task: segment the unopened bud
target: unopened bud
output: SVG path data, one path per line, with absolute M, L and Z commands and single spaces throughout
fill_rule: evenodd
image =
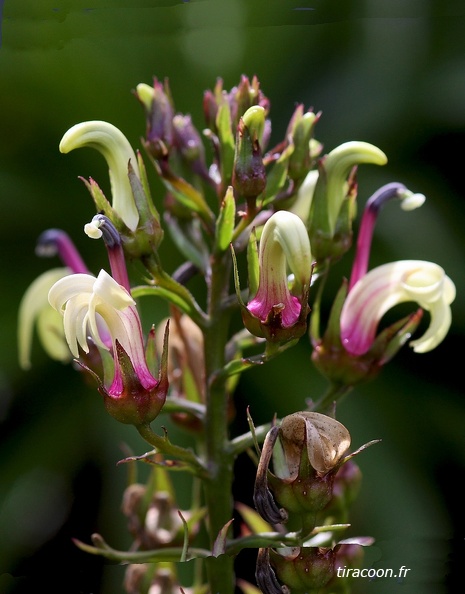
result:
M 168 81 L 166 79 L 162 85 L 155 77 L 152 89 L 146 84 L 139 84 L 136 89 L 136 95 L 143 105 L 147 120 L 146 133 L 146 147 L 155 159 L 161 159 L 167 156 L 171 148 L 173 137 L 172 123 L 174 112 Z
M 259 194 L 265 189 L 266 183 L 266 174 L 260 145 L 263 134 L 265 122 L 265 110 L 259 106 L 252 106 L 247 111 L 239 121 L 236 139 L 236 148 L 233 173 L 232 184 L 236 193 L 239 198 L 245 198 L 248 202 L 256 199 Z

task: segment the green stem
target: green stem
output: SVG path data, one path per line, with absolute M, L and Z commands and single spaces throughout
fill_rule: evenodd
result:
M 233 235 L 232 242 L 234 242 L 247 227 L 252 223 L 254 219 L 257 214 L 257 209 L 248 207 L 246 215 L 242 217 L 235 229 Z
M 170 442 L 167 436 L 160 436 L 154 433 L 149 425 L 141 425 L 136 427 L 140 435 L 144 438 L 146 442 L 153 446 L 156 450 L 164 455 L 171 456 L 187 465 L 185 466 L 190 469 L 195 475 L 202 478 L 207 475 L 207 471 L 193 451 L 176 445 Z
M 205 498 L 208 511 L 210 543 L 212 547 L 220 531 L 232 517 L 233 509 L 232 492 L 233 472 L 233 456 L 230 446 L 228 430 L 228 396 L 225 378 L 215 380 L 215 374 L 225 364 L 225 347 L 228 337 L 230 314 L 222 308 L 229 284 L 231 263 L 229 253 L 212 256 L 212 264 L 209 289 L 208 313 L 210 322 L 204 330 L 204 343 L 207 386 L 206 396 L 205 445 L 209 478 L 204 481 Z M 234 588 L 233 557 L 222 555 L 207 565 L 209 578 L 210 593 L 233 594 Z
M 352 386 L 337 384 L 331 384 L 328 389 L 326 393 L 316 402 L 312 408 L 316 412 L 326 413 L 330 412 L 334 404 L 335 403 L 352 390 Z
M 320 339 L 320 323 L 321 305 L 322 297 L 328 274 L 328 268 L 326 267 L 319 280 L 319 286 L 317 292 L 316 297 L 312 305 L 312 312 L 310 320 L 310 336 L 313 344 L 317 343 Z

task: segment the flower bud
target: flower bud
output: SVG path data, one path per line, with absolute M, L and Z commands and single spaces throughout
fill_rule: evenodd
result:
M 264 226 L 260 242 L 259 265 L 259 283 L 257 292 L 249 302 L 247 306 L 243 306 L 242 313 L 244 324 L 253 335 L 265 338 L 272 343 L 282 343 L 299 338 L 307 330 L 308 296 L 312 266 L 312 259 L 308 237 L 305 226 L 298 216 L 286 211 L 279 211 L 272 215 Z M 295 276 L 292 291 L 300 296 L 293 295 L 288 287 L 287 265 Z
M 189 165 L 193 172 L 201 176 L 208 180 L 208 172 L 205 160 L 205 149 L 199 133 L 194 126 L 190 115 L 183 115 L 179 114 L 174 116 L 173 121 L 173 137 L 174 144 L 184 161 Z
M 204 116 L 207 128 L 216 135 L 217 133 L 217 128 L 216 124 L 219 106 L 222 102 L 225 91 L 223 89 L 223 79 L 218 78 L 213 90 L 205 90 L 203 98 L 203 108 Z
M 291 119 L 288 129 L 287 135 L 291 137 L 294 148 L 289 160 L 288 172 L 289 178 L 298 184 L 300 184 L 309 172 L 312 164 L 312 156 L 310 150 L 310 142 L 315 125 L 321 115 L 310 111 L 304 112 L 302 103 L 297 107 Z
M 143 83 L 136 86 L 136 95 L 144 107 L 147 122 L 146 127 L 146 134 L 145 145 L 150 154 L 157 160 L 167 157 L 170 151 L 173 140 L 173 125 L 172 123 L 174 111 L 168 80 L 166 79 L 163 84 L 155 78 L 153 88 Z
M 233 126 L 238 124 L 240 118 L 253 106 L 259 106 L 264 109 L 265 117 L 269 111 L 269 100 L 265 96 L 260 89 L 260 84 L 258 79 L 255 75 L 250 82 L 247 76 L 242 76 L 239 85 L 231 90 L 229 94 L 229 100 L 231 108 L 231 112 L 233 121 Z M 260 137 L 260 142 L 262 142 L 262 134 Z
M 232 184 L 238 198 L 246 198 L 248 207 L 255 211 L 255 200 L 265 188 L 266 184 L 266 174 L 262 156 L 262 152 L 260 144 L 262 139 L 265 122 L 265 110 L 259 106 L 250 107 L 239 121 L 236 137 L 236 143 Z

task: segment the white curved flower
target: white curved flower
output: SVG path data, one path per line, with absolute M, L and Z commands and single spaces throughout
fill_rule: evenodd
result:
M 272 215 L 264 226 L 260 242 L 259 265 L 260 276 L 258 290 L 255 296 L 249 301 L 247 308 L 252 314 L 264 322 L 275 307 L 282 307 L 282 327 L 292 327 L 299 318 L 302 306 L 298 298 L 290 294 L 287 276 L 287 265 L 291 270 L 299 287 L 309 286 L 311 272 L 312 260 L 307 230 L 301 219 L 296 215 L 287 211 L 279 211 Z
M 127 290 L 116 282 L 107 272 L 101 270 L 97 278 L 88 274 L 74 274 L 60 280 L 49 291 L 49 302 L 55 309 L 63 314 L 64 331 L 70 350 L 75 357 L 79 357 L 79 346 L 85 353 L 89 352 L 88 336 L 100 347 L 109 350 L 112 346 L 115 369 L 111 386 L 107 390 L 108 394 L 116 396 L 122 392 L 124 380 L 116 354 L 117 342 L 123 348 L 129 358 L 141 384 L 146 390 L 150 390 L 156 386 L 158 382 L 151 374 L 147 365 L 140 319 L 133 299 Z M 105 336 L 111 336 L 111 343 Z
M 383 265 L 373 269 L 358 280 L 350 291 L 342 309 L 340 323 L 342 344 L 349 353 L 356 356 L 367 353 L 374 341 L 378 324 L 385 313 L 397 304 L 404 302 L 415 302 L 430 314 L 430 325 L 424 334 L 419 338 L 410 342 L 415 352 L 422 353 L 432 350 L 444 339 L 450 327 L 451 321 L 451 313 L 450 304 L 454 301 L 456 293 L 455 285 L 440 266 L 431 262 L 416 260 L 404 260 Z
M 113 202 L 113 207 L 124 222 L 133 232 L 136 228 L 139 220 L 139 215 L 136 206 L 128 175 L 128 166 L 129 160 L 137 176 L 140 177 L 137 159 L 133 150 L 128 140 L 120 130 L 108 122 L 95 120 L 84 122 L 75 125 L 66 132 L 60 143 L 59 148 L 62 153 L 67 153 L 77 148 L 90 147 L 97 149 L 105 158 L 108 164 Z

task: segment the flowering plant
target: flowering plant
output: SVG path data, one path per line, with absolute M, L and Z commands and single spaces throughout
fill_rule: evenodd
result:
M 129 564 L 123 588 L 130 594 L 181 592 L 231 594 L 237 586 L 244 594 L 288 592 L 350 592 L 350 584 L 335 571 L 340 564 L 359 565 L 363 547 L 373 542 L 371 537 L 340 539 L 340 533 L 349 527 L 349 509 L 358 492 L 361 470 L 353 458 L 378 439 L 351 450 L 351 432 L 336 419 L 336 403 L 356 385 L 374 378 L 418 328 L 425 310 L 430 320 L 427 329 L 409 344 L 420 354 L 436 347 L 447 335 L 456 286 L 439 265 L 419 260 L 403 260 L 368 270 L 371 240 L 379 211 L 388 200 L 399 199 L 403 208 L 419 207 L 425 198 L 399 183 L 386 184 L 366 202 L 360 225 L 350 281 L 342 280 L 323 333 L 320 311 L 325 282 L 338 261 L 349 256 L 356 221 L 359 165 L 384 165 L 388 159 L 380 149 L 366 142 L 347 142 L 327 153 L 313 134 L 321 114 L 297 105 L 281 142 L 271 147 L 270 103 L 257 80 L 243 77 L 238 85 L 227 92 L 221 80 L 202 97 L 206 126 L 202 133 L 211 148 L 212 160 L 208 163 L 203 138 L 188 115 L 177 113 L 168 82 L 138 85 L 135 94 L 145 113 L 144 157 L 130 145 L 124 134 L 109 122 L 91 121 L 72 126 L 60 141 L 62 153 L 86 146 L 96 148 L 108 162 L 112 196 L 108 198 L 94 179 L 83 180 L 99 213 L 85 227 L 86 235 L 105 242 L 110 267 L 94 276 L 87 268 L 64 230 L 48 230 L 38 239 L 39 253 L 60 256 L 64 266 L 44 274 L 31 285 L 21 303 L 19 321 L 20 362 L 28 368 L 34 324 L 46 351 L 56 360 L 78 362 L 78 368 L 95 379 L 106 409 L 117 421 L 132 425 L 153 450 L 123 460 L 127 463 L 148 462 L 154 467 L 147 484 L 129 483 L 123 497 L 123 508 L 134 543 L 128 552 L 115 549 L 96 533 L 91 543 L 75 542 L 84 551 Z M 271 411 L 268 424 L 255 426 L 249 410 L 235 410 L 234 391 L 240 374 L 272 360 L 306 337 L 313 348 L 312 360 L 330 384 L 327 393 L 308 402 L 306 411 Z M 255 510 L 233 500 L 234 461 L 246 451 L 258 465 L 255 485 L 251 487 Z M 169 303 L 170 318 L 158 328 L 143 329 L 137 300 L 149 298 Z M 192 509 L 179 511 L 168 470 L 181 470 L 192 476 Z M 161 436 L 151 426 L 155 418 L 167 414 L 195 440 L 194 448 L 172 442 L 166 430 Z M 245 547 L 257 549 L 256 585 L 243 581 L 235 559 Z M 167 232 L 186 262 L 170 273 L 163 264 L 163 239 Z M 382 328 L 383 314 L 400 302 L 417 302 L 418 308 L 406 317 Z M 191 584 L 180 584 L 175 564 L 195 559 L 199 567 Z M 152 196 L 145 161 L 154 169 L 166 189 L 164 200 Z M 143 265 L 143 284 L 132 286 L 126 266 L 132 260 Z M 230 434 L 233 414 L 246 417 L 250 431 L 240 435 Z M 206 298 L 197 297 L 189 287 L 193 276 L 204 280 Z M 232 527 L 232 518 L 239 513 L 241 528 Z M 247 276 L 247 290 L 240 286 Z

